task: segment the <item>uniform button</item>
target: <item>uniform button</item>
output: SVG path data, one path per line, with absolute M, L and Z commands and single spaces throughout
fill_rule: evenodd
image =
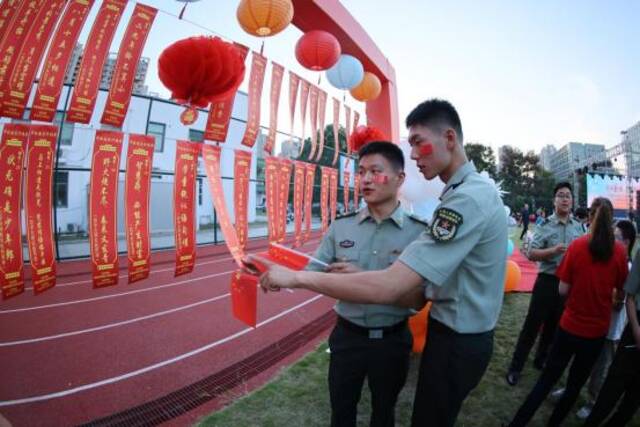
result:
M 374 250 L 373 253 L 375 255 L 377 255 L 378 251 L 376 250 Z

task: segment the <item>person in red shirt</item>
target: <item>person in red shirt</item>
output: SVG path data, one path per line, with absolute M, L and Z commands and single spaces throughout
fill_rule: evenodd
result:
M 571 409 L 589 376 L 602 348 L 608 331 L 613 302 L 622 298 L 622 288 L 628 273 L 627 254 L 623 245 L 615 240 L 613 226 L 613 206 L 607 198 L 596 198 L 593 202 L 590 211 L 591 233 L 572 241 L 556 273 L 560 281 L 559 288 L 560 295 L 566 296 L 565 307 L 548 360 L 537 382 L 516 414 L 510 425 L 511 427 L 524 426 L 532 419 L 535 413 L 571 361 L 571 365 L 564 394 L 557 403 L 548 422 L 548 426 L 559 426 Z

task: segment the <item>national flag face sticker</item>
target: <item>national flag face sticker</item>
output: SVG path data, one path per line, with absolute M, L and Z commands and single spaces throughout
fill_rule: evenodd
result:
M 439 242 L 446 242 L 452 240 L 455 236 L 460 226 L 463 222 L 463 218 L 461 214 L 451 209 L 445 208 L 440 208 L 435 213 L 430 229 L 432 237 Z
M 418 148 L 419 155 L 423 156 L 427 156 L 432 154 L 433 152 L 433 145 L 430 143 L 424 142 L 419 145 Z
M 379 174 L 374 174 L 372 178 L 372 182 L 378 184 L 387 184 L 388 182 L 388 177 L 387 175 Z

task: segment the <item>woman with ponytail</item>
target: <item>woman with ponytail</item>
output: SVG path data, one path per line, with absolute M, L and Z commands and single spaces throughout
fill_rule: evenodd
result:
M 613 206 L 607 198 L 596 198 L 591 205 L 589 234 L 575 240 L 571 243 L 556 273 L 560 281 L 559 288 L 560 295 L 566 296 L 565 306 L 549 357 L 539 379 L 509 426 L 524 426 L 529 422 L 554 385 L 562 375 L 567 366 L 571 363 L 565 391 L 556 405 L 548 422 L 548 426 L 559 426 L 575 402 L 582 387 L 586 382 L 601 351 L 608 332 L 614 298 L 622 297 L 622 287 L 628 274 L 627 253 L 623 245 L 615 240 L 613 225 Z

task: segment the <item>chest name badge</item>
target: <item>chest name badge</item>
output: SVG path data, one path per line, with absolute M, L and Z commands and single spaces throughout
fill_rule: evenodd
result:
M 350 248 L 354 246 L 355 244 L 355 242 L 350 240 L 344 240 L 338 243 L 341 248 Z
M 460 226 L 463 222 L 463 218 L 461 214 L 451 209 L 445 208 L 440 208 L 435 213 L 430 229 L 432 237 L 437 241 L 442 242 L 446 242 L 452 240 L 455 236 Z

